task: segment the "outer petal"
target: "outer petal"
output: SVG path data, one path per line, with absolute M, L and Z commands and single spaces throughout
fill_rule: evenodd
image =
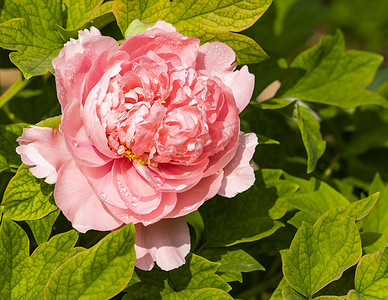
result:
M 58 130 L 50 128 L 32 126 L 34 127 L 23 129 L 23 135 L 17 139 L 20 146 L 16 148 L 16 152 L 20 155 L 23 162 L 28 165 L 37 165 L 29 170 L 36 178 L 41 178 L 48 177 L 44 180 L 50 184 L 54 184 L 57 180 L 58 171 L 64 163 L 72 158 L 65 145 L 64 139 Z
M 56 203 L 66 217 L 71 221 L 74 228 L 83 233 L 91 229 L 104 231 L 108 230 L 112 230 L 122 225 L 123 223 L 111 215 L 109 212 L 99 199 L 88 182 L 86 178 L 81 172 L 73 160 L 71 160 L 63 165 L 58 174 L 58 180 L 55 187 L 54 196 Z
M 92 27 L 90 32 L 87 30 L 79 32 L 79 39 L 77 40 L 71 39 L 64 47 L 56 58 L 52 62 L 55 71 L 58 95 L 58 98 L 63 109 L 70 101 L 80 101 L 85 77 L 89 71 L 93 63 L 105 52 L 106 56 L 113 51 L 118 48 L 118 44 L 113 38 L 101 35 L 97 28 Z
M 155 261 L 161 269 L 168 271 L 178 267 L 185 263 L 185 256 L 190 252 L 190 236 L 185 217 L 181 218 L 173 219 L 164 219 L 154 224 L 148 226 L 144 226 L 141 224 L 136 224 L 135 250 L 137 258 L 135 266 L 143 270 L 152 270 Z
M 223 172 L 219 170 L 219 172 L 210 176 L 204 178 L 196 185 L 192 188 L 185 192 L 179 193 L 177 195 L 177 203 L 173 211 L 172 211 L 165 217 L 169 218 L 173 218 L 186 215 L 196 210 L 207 200 L 215 196 L 220 188 L 223 177 Z
M 84 123 L 80 116 L 81 112 L 80 111 L 82 107 L 79 103 L 75 102 L 66 107 L 63 111 L 62 121 L 60 125 L 60 129 L 63 134 L 69 150 L 73 155 L 77 162 L 89 166 L 100 166 L 105 164 L 111 160 L 115 156 L 112 152 L 108 154 L 112 157 L 109 157 L 101 153 L 92 143 L 85 130 Z
M 246 66 L 242 67 L 241 70 L 233 71 L 236 65 L 232 65 L 235 60 L 235 53 L 230 47 L 225 44 L 218 42 L 211 43 L 207 43 L 201 46 L 199 50 L 199 54 L 197 60 L 197 70 L 203 70 L 207 75 L 216 76 L 222 79 L 223 83 L 231 89 L 233 93 L 239 113 L 244 109 L 249 102 L 253 92 L 254 86 L 254 75 L 249 72 Z
M 238 109 L 238 113 L 241 113 L 248 104 L 252 96 L 255 82 L 255 78 L 253 74 L 249 73 L 247 66 L 243 66 L 241 69 L 236 71 L 225 74 L 223 78 L 225 85 L 232 89 L 234 98 L 235 98 L 237 107 Z
M 238 193 L 240 193 L 246 190 L 252 186 L 255 180 L 255 177 L 253 168 L 250 164 L 250 160 L 251 160 L 258 142 L 257 136 L 253 133 L 248 133 L 250 134 L 241 135 L 239 141 L 239 145 L 235 156 L 230 162 L 224 169 L 224 176 L 221 187 L 218 193 L 222 196 L 229 197 L 234 197 Z

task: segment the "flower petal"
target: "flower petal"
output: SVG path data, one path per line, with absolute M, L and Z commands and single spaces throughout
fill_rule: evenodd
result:
M 114 51 L 118 48 L 117 41 L 110 37 L 101 35 L 97 28 L 92 27 L 91 31 L 85 30 L 79 32 L 79 39 L 77 40 L 72 39 L 66 44 L 57 57 L 53 59 L 52 63 L 55 70 L 55 74 L 59 101 L 63 109 L 69 102 L 78 101 L 82 98 L 82 91 L 86 75 L 87 75 L 91 67 L 96 60 L 100 56 L 105 52 L 105 56 Z
M 185 217 L 174 219 L 164 219 L 154 224 L 147 226 L 140 224 L 135 225 L 136 230 L 135 245 L 135 249 L 137 258 L 135 266 L 143 270 L 152 270 L 155 261 L 162 270 L 168 271 L 177 268 L 185 263 L 185 256 L 190 252 L 190 236 Z
M 68 219 L 72 222 L 72 226 L 77 230 L 83 233 L 91 229 L 104 231 L 108 230 L 112 230 L 124 224 L 109 213 L 109 212 L 99 199 L 85 177 L 78 168 L 74 160 L 69 161 L 63 165 L 58 174 L 58 180 L 55 187 L 54 196 L 56 203 L 66 217 Z
M 250 188 L 253 184 L 255 180 L 255 177 L 253 168 L 250 164 L 250 160 L 252 159 L 255 149 L 258 143 L 257 136 L 253 133 L 248 133 L 250 134 L 240 135 L 238 148 L 234 158 L 230 162 L 224 169 L 224 176 L 221 187 L 219 193 L 221 196 L 228 197 L 234 197 L 238 193 L 240 193 Z
M 58 171 L 65 162 L 72 158 L 66 147 L 63 137 L 58 130 L 50 128 L 33 126 L 30 128 L 25 128 L 23 131 L 23 135 L 16 140 L 21 145 L 16 148 L 16 152 L 20 155 L 23 162 L 28 165 L 37 165 L 29 170 L 36 178 L 41 178 L 48 177 L 44 180 L 50 184 L 54 184 L 57 180 Z
M 184 192 L 177 194 L 177 203 L 175 207 L 166 217 L 169 218 L 173 218 L 186 215 L 196 210 L 207 200 L 215 196 L 218 192 L 220 188 L 223 177 L 223 172 L 219 170 L 219 172 L 204 178 L 196 185 L 192 188 Z

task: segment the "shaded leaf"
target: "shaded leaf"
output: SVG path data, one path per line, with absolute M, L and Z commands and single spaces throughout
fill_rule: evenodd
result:
M 0 125 L 0 172 L 7 169 L 12 168 L 18 168 L 21 163 L 20 157 L 15 150 L 18 145 L 16 141 L 17 138 L 22 135 L 23 129 L 28 126 L 28 124 L 20 123 L 18 124 Z
M 219 294 L 226 297 L 225 292 L 230 291 L 230 286 L 217 275 L 215 273 L 220 265 L 219 263 L 214 263 L 194 254 L 189 254 L 186 258 L 186 264 L 169 272 L 162 271 L 156 267 L 150 272 L 135 270 L 142 282 L 133 285 L 127 288 L 128 293 L 122 298 L 126 300 L 134 299 L 138 300 L 155 299 L 194 299 L 191 294 L 200 296 L 200 299 L 206 299 L 207 291 L 209 296 L 207 297 L 211 299 L 212 295 Z M 217 289 L 219 292 L 209 290 Z M 222 299 L 230 299 L 232 298 L 219 298 Z
M 210 248 L 206 249 L 200 253 L 202 256 L 213 262 L 219 263 L 221 264 L 216 272 L 221 276 L 221 278 L 228 282 L 235 281 L 243 282 L 242 272 L 250 272 L 260 270 L 264 270 L 264 267 L 259 263 L 250 255 L 246 252 L 244 250 L 233 247 L 228 247 L 226 248 Z
M 39 245 L 45 242 L 49 239 L 52 229 L 53 226 L 60 212 L 59 208 L 46 216 L 40 219 L 32 220 L 26 220 L 27 223 L 31 229 L 31 230 L 38 245 Z

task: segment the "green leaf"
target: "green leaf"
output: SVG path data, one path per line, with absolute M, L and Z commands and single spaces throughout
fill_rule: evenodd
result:
M 296 115 L 297 121 L 307 153 L 308 160 L 307 173 L 310 173 L 315 170 L 318 160 L 323 154 L 326 146 L 326 142 L 324 141 L 320 132 L 320 125 L 318 121 L 314 115 L 306 108 L 296 104 Z
M 379 200 L 374 208 L 370 213 L 363 221 L 363 228 L 365 232 L 373 232 L 382 233 L 388 240 L 388 185 L 384 184 L 379 174 L 377 173 L 374 178 L 369 188 L 369 194 L 374 194 L 372 193 L 380 192 Z
M 271 296 L 270 300 L 283 300 L 282 292 L 284 288 L 290 287 L 288 283 L 287 282 L 283 276 L 279 284 Z
M 48 240 L 52 230 L 53 225 L 55 222 L 60 212 L 59 208 L 46 216 L 40 219 L 34 220 L 26 220 L 27 223 L 31 229 L 31 230 L 38 245 L 42 244 Z
M 357 292 L 356 290 L 350 290 L 347 295 L 346 300 L 365 300 L 365 297 Z
M 238 243 L 255 241 L 268 236 L 284 225 L 278 221 L 274 221 L 271 215 L 280 215 L 285 211 L 271 211 L 279 197 L 278 191 L 276 187 L 270 186 L 267 188 L 264 182 L 263 176 L 261 172 L 256 172 L 256 182 L 249 190 L 230 199 L 217 196 L 210 201 L 207 201 L 199 210 L 204 220 L 205 226 L 204 238 L 205 240 L 204 246 L 209 247 L 215 247 L 230 246 Z
M 122 298 L 126 300 L 134 299 L 138 300 L 159 299 L 195 299 L 192 295 L 202 295 L 198 299 L 212 299 L 212 294 L 217 293 L 226 297 L 225 292 L 230 291 L 230 286 L 217 275 L 215 274 L 220 264 L 211 262 L 201 257 L 194 254 L 189 254 L 186 258 L 186 264 L 169 272 L 162 271 L 156 267 L 150 272 L 135 270 L 142 282 L 133 285 L 126 289 L 129 292 Z M 210 288 L 218 290 L 221 292 L 210 291 L 208 298 L 205 297 Z M 219 298 L 222 299 L 232 299 L 230 298 Z
M 359 294 L 360 294 L 366 299 L 388 299 L 388 248 L 384 248 L 377 252 L 363 256 L 359 263 L 357 267 L 355 279 L 355 288 Z
M 349 202 L 344 196 L 326 183 L 315 178 L 311 178 L 307 180 L 289 175 L 285 174 L 286 179 L 299 185 L 300 187 L 299 191 L 292 197 L 286 199 L 293 206 L 302 212 L 297 214 L 288 222 L 298 228 L 301 226 L 302 221 L 306 222 L 313 225 L 319 217 L 332 208 L 348 204 Z
M 206 249 L 199 254 L 212 262 L 221 263 L 221 264 L 217 271 L 221 278 L 228 282 L 235 281 L 243 282 L 242 272 L 250 272 L 260 270 L 264 270 L 264 267 L 253 258 L 253 257 L 243 250 L 235 247 L 229 247 L 227 248 L 210 248 Z
M 307 164 L 307 173 L 311 173 L 316 167 L 318 159 L 323 155 L 325 149 L 326 143 L 323 139 L 320 130 L 320 125 L 316 115 L 302 102 L 296 99 L 292 102 L 289 100 L 275 98 L 260 104 L 261 109 L 277 109 L 288 108 L 288 116 L 296 120 L 297 123 L 302 136 L 303 143 L 306 149 L 308 161 Z
M 106 25 L 114 21 L 115 19 L 112 10 L 113 1 L 102 3 L 102 0 L 88 0 L 84 1 L 70 0 L 65 0 L 63 3 L 66 14 L 64 18 L 64 28 L 57 24 L 56 28 L 65 42 L 71 38 L 78 38 L 78 31 L 88 28 L 92 26 L 102 29 Z
M 361 241 L 359 233 L 354 221 L 363 218 L 372 209 L 378 198 L 378 193 L 374 195 L 346 206 L 337 207 L 330 210 L 319 218 L 313 227 L 304 222 L 297 232 L 292 242 L 289 250 L 280 250 L 283 263 L 283 272 L 286 279 L 290 286 L 300 293 L 307 297 L 311 297 L 317 292 L 332 281 L 339 279 L 344 271 L 358 262 L 362 254 Z
M 287 287 L 283 289 L 282 292 L 283 299 L 290 300 L 305 300 L 305 297 L 302 296 L 290 287 Z
M 365 104 L 377 104 L 388 108 L 388 100 L 378 94 L 365 90 L 365 87 L 371 83 L 375 73 L 383 58 L 379 55 L 367 52 L 352 50 L 345 52 L 345 44 L 343 36 L 340 31 L 336 31 L 335 35 L 323 37 L 320 44 L 303 52 L 291 63 L 290 68 L 282 82 L 282 86 L 278 92 L 277 96 L 296 98 L 303 100 L 338 106 L 344 108 L 350 108 Z
M 16 141 L 17 138 L 22 135 L 23 131 L 23 127 L 24 128 L 28 126 L 28 124 L 20 123 L 18 124 L 0 125 L 0 172 L 7 169 L 12 168 L 18 168 L 21 163 L 20 157 L 15 150 L 18 145 Z
M 193 212 L 187 215 L 186 214 L 186 219 L 189 225 L 190 225 L 194 228 L 195 234 L 195 241 L 194 245 L 192 240 L 192 249 L 193 253 L 199 246 L 202 240 L 204 229 L 204 223 L 202 217 L 199 212 L 198 210 L 197 210 Z
M 32 175 L 29 171 L 30 166 L 22 164 L 19 168 L 16 174 L 10 181 L 5 191 L 2 204 L 4 207 L 4 214 L 14 220 L 20 221 L 23 220 L 30 220 L 39 219 L 45 216 L 51 212 L 57 209 L 54 201 L 53 192 L 53 186 L 46 183 L 42 179 L 38 179 Z
M 343 297 L 333 296 L 321 296 L 313 298 L 313 300 L 341 300 L 345 299 Z
M 370 254 L 375 252 L 383 248 L 387 245 L 387 240 L 385 236 L 383 234 L 374 232 L 361 232 L 360 234 L 362 242 L 363 251 L 367 254 Z M 373 212 L 373 208 L 372 210 L 371 214 Z
M 62 13 L 61 2 L 56 0 L 23 0 L 19 1 L 5 0 L 2 8 L 3 12 L 0 18 L 0 46 L 4 48 L 17 51 L 10 54 L 11 61 L 21 70 L 27 79 L 36 75 L 43 75 L 49 71 L 54 72 L 51 63 L 52 59 L 58 55 L 59 51 L 63 46 L 63 41 L 60 35 L 55 29 L 56 24 L 61 24 L 62 20 Z
M 135 235 L 134 225 L 131 223 L 123 228 L 109 234 L 93 247 L 75 256 L 62 265 L 51 277 L 45 289 L 45 298 L 50 299 L 89 299 L 92 297 L 100 299 L 106 299 L 112 297 L 125 288 L 131 278 L 136 260 L 134 247 Z
M 126 31 L 125 32 L 124 38 L 127 39 L 132 36 L 136 34 L 143 34 L 147 29 L 152 28 L 155 24 L 157 22 L 150 22 L 146 23 L 142 22 L 138 19 L 134 19 L 129 25 Z
M 255 63 L 262 61 L 268 57 L 261 48 L 251 39 L 231 32 L 239 32 L 249 27 L 256 22 L 271 4 L 271 0 L 244 0 L 240 1 L 232 0 L 223 1 L 219 0 L 210 2 L 205 0 L 169 1 L 163 1 L 153 0 L 145 2 L 141 2 L 133 0 L 115 0 L 113 6 L 113 10 L 122 33 L 124 35 L 129 25 L 133 20 L 138 19 L 143 22 L 154 22 L 158 20 L 163 20 L 174 25 L 179 33 L 192 37 L 200 38 L 202 43 L 216 40 L 224 42 L 233 48 L 237 55 L 238 64 Z
M 83 250 L 82 248 L 73 248 L 77 240 L 78 235 L 74 230 L 61 234 L 57 235 L 48 242 L 41 245 L 34 251 L 31 257 L 29 257 L 29 243 L 27 235 L 22 228 L 12 221 L 7 216 L 3 216 L 3 221 L 0 228 L 0 251 L 2 254 L 0 257 L 0 262 L 2 266 L 0 273 L 0 295 L 2 299 L 13 299 L 24 300 L 35 299 L 43 297 L 43 289 L 53 272 L 69 258 Z

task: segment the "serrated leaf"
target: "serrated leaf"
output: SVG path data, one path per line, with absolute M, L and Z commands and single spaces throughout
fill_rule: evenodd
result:
M 377 104 L 388 108 L 388 100 L 378 94 L 365 90 L 365 87 L 371 83 L 376 71 L 383 59 L 380 55 L 374 53 L 352 50 L 345 52 L 345 44 L 343 35 L 340 31 L 336 31 L 334 35 L 324 36 L 319 45 L 305 51 L 295 58 L 291 64 L 290 68 L 283 81 L 280 89 L 277 94 L 278 96 L 296 98 L 303 100 L 338 106 L 344 108 L 350 108 L 365 104 Z
M 7 169 L 12 168 L 18 168 L 21 163 L 20 156 L 16 153 L 15 149 L 18 145 L 16 140 L 22 133 L 24 128 L 28 126 L 28 124 L 20 123 L 18 124 L 0 125 L 0 172 Z
M 253 257 L 243 250 L 235 247 L 230 247 L 226 248 L 210 248 L 206 249 L 200 253 L 202 256 L 213 262 L 219 263 L 221 264 L 216 272 L 221 276 L 221 278 L 228 282 L 235 281 L 243 282 L 242 272 L 250 272 L 260 270 L 264 270 L 264 267 L 253 258 Z
M 45 289 L 45 298 L 50 299 L 56 299 L 60 298 L 71 299 L 89 299 L 92 297 L 98 299 L 106 299 L 112 297 L 125 288 L 131 278 L 136 260 L 134 247 L 135 235 L 134 225 L 131 223 L 123 228 L 109 234 L 93 247 L 73 257 L 64 263 L 51 277 Z
M 275 204 L 279 197 L 276 187 L 266 187 L 261 172 L 256 172 L 256 182 L 249 190 L 230 199 L 223 198 L 218 196 L 205 203 L 199 210 L 204 220 L 205 226 L 204 238 L 205 240 L 204 245 L 207 247 L 216 247 L 229 246 L 244 242 L 249 242 L 261 239 L 270 235 L 284 225 L 281 222 L 273 220 L 270 214 L 270 210 Z
M 44 179 L 38 179 L 32 175 L 29 171 L 30 166 L 22 164 L 19 168 L 16 174 L 10 181 L 5 191 L 2 204 L 4 207 L 4 214 L 14 220 L 20 221 L 23 220 L 30 220 L 39 219 L 45 216 L 51 212 L 57 209 L 54 201 L 53 192 L 54 187 L 44 182 Z
M 297 232 L 292 242 L 289 250 L 280 250 L 283 263 L 283 272 L 287 281 L 293 289 L 307 297 L 311 297 L 317 292 L 332 281 L 339 279 L 344 271 L 358 262 L 362 254 L 361 241 L 357 227 L 354 221 L 364 217 L 372 209 L 378 198 L 378 193 L 374 195 L 346 206 L 337 207 L 330 210 L 320 217 L 313 226 L 304 222 Z
M 315 178 L 311 178 L 307 180 L 289 175 L 290 174 L 285 174 L 286 179 L 299 185 L 301 189 L 292 197 L 286 199 L 291 205 L 300 210 L 289 222 L 297 228 L 301 226 L 302 221 L 306 222 L 313 225 L 319 217 L 332 208 L 348 204 L 349 202 L 344 196 L 326 183 Z
M 1 251 L 0 262 L 2 266 L 0 273 L 0 297 L 3 299 L 13 299 L 24 300 L 35 299 L 43 297 L 43 291 L 45 285 L 54 271 L 69 258 L 83 250 L 83 248 L 72 248 L 77 240 L 78 235 L 75 231 L 71 231 L 57 235 L 48 242 L 41 245 L 34 251 L 31 257 L 29 257 L 29 243 L 27 235 L 17 224 L 10 220 L 7 216 L 3 216 L 3 220 L 0 229 L 0 253 Z
M 196 299 L 189 296 L 196 293 L 205 297 L 199 299 L 205 299 L 206 291 L 198 292 L 209 288 L 223 291 L 221 295 L 230 290 L 230 286 L 217 275 L 215 274 L 220 264 L 211 262 L 202 257 L 190 253 L 186 258 L 186 264 L 169 272 L 162 271 L 156 267 L 150 272 L 135 270 L 142 282 L 133 285 L 126 289 L 129 292 L 122 299 L 129 300 L 134 299 L 138 300 L 159 299 L 188 299 Z
M 375 232 L 384 234 L 385 238 L 388 239 L 388 186 L 382 180 L 379 174 L 377 173 L 374 178 L 369 188 L 369 194 L 374 194 L 372 193 L 380 192 L 379 200 L 374 208 L 371 212 L 363 221 L 363 228 L 365 232 Z
M 63 46 L 63 41 L 58 33 L 55 29 L 56 24 L 61 24 L 62 20 L 62 10 L 60 1 L 52 0 L 23 0 L 19 1 L 5 0 L 2 8 L 4 12 L 1 16 L 0 33 L 0 46 L 4 48 L 17 51 L 10 54 L 11 61 L 21 70 L 27 79 L 36 75 L 43 75 L 49 71 L 54 72 L 50 61 L 58 55 L 59 51 Z
M 359 294 L 361 294 L 366 300 L 373 299 L 384 299 L 388 298 L 388 249 L 384 248 L 374 253 L 363 256 L 359 263 L 357 267 L 355 279 L 355 288 Z
M 138 19 L 143 22 L 154 22 L 158 20 L 163 20 L 174 25 L 178 31 L 187 36 L 200 38 L 203 43 L 210 41 L 217 40 L 225 42 L 234 49 L 237 55 L 238 63 L 242 64 L 259 62 L 267 58 L 267 56 L 254 40 L 231 32 L 238 32 L 243 30 L 254 24 L 271 4 L 271 0 L 231 0 L 223 1 L 219 0 L 215 1 L 197 0 L 175 1 L 162 1 L 154 0 L 145 2 L 141 2 L 133 0 L 115 0 L 113 6 L 113 10 L 122 33 L 124 35 L 129 25 L 133 20 Z
M 46 216 L 40 219 L 34 220 L 26 220 L 26 221 L 30 228 L 38 245 L 42 244 L 48 240 L 52 230 L 53 225 L 55 222 L 60 212 L 59 208 Z
M 69 0 L 65 0 L 64 3 L 66 15 L 64 18 L 65 19 L 64 23 L 64 28 L 57 24 L 56 28 L 65 42 L 71 38 L 78 38 L 78 31 L 88 28 L 92 26 L 102 29 L 106 25 L 116 20 L 113 14 L 112 9 L 113 2 L 111 1 L 103 3 L 101 0 L 89 0 L 85 1 Z

